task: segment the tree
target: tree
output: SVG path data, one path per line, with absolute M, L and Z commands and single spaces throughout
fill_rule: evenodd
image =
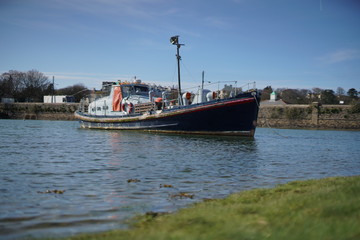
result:
M 75 85 L 60 89 L 56 90 L 56 94 L 61 95 L 70 95 L 74 96 L 75 100 L 75 102 L 80 102 L 81 99 L 85 97 L 89 94 L 89 89 L 84 86 L 83 84 L 75 84 Z
M 312 88 L 312 91 L 309 91 L 307 98 L 308 98 L 308 101 L 312 102 L 316 101 L 315 102 L 319 101 L 321 96 L 321 91 L 322 93 L 323 89 L 316 87 Z
M 270 99 L 270 95 L 273 91 L 272 87 L 270 86 L 268 86 L 264 88 L 261 94 L 261 100 L 268 100 Z
M 280 92 L 281 99 L 285 102 L 291 104 L 302 104 L 307 103 L 307 96 L 310 91 L 305 89 L 300 89 L 302 90 L 296 89 L 285 89 Z
M 341 96 L 345 94 L 345 90 L 341 87 L 338 87 L 336 91 L 336 95 L 339 96 Z
M 27 72 L 19 72 L 21 71 L 10 70 L 10 71 L 1 75 L 0 84 L 1 88 L 0 95 L 2 97 L 6 95 L 13 97 L 18 101 L 42 101 L 43 96 L 46 91 L 49 87 L 50 84 L 47 76 L 40 72 L 36 70 L 31 70 Z
M 353 99 L 357 99 L 358 97 L 358 91 L 354 88 L 350 88 L 352 89 L 349 89 L 347 93 L 349 97 Z
M 13 97 L 13 81 L 10 75 L 8 75 L 4 73 L 4 74 L 1 75 L 0 80 L 0 97 Z
M 323 89 L 317 87 L 313 87 L 315 88 L 312 88 L 312 93 L 317 95 L 321 93 L 323 90 Z
M 308 89 L 300 89 L 299 91 L 301 95 L 303 98 L 307 98 L 310 93 L 311 95 L 311 91 Z
M 49 87 L 50 83 L 47 76 L 46 76 L 42 73 L 36 70 L 31 70 L 26 73 L 26 77 L 27 78 L 23 79 L 22 86 L 23 84 L 22 98 L 26 101 L 32 101 L 41 102 L 45 93 L 45 92 Z
M 18 98 L 20 93 L 23 89 L 22 82 L 26 77 L 26 74 L 22 72 L 11 70 L 9 72 L 5 73 L 2 74 L 0 78 L 0 97 L 7 97 Z
M 324 104 L 333 104 L 337 103 L 336 97 L 333 90 L 329 89 L 328 89 L 321 91 L 321 102 Z

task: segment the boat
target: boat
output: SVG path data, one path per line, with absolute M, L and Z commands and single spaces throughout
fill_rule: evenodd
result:
M 255 133 L 260 101 L 260 93 L 254 86 L 243 92 L 236 88 L 232 88 L 228 91 L 222 90 L 212 91 L 208 89 L 204 89 L 204 71 L 203 74 L 202 83 L 196 93 L 186 91 L 182 93 L 180 81 L 180 60 L 179 49 L 184 44 L 179 44 L 178 40 L 179 36 L 175 36 L 170 39 L 172 44 L 177 46 L 178 78 L 178 89 L 166 88 L 145 83 L 135 77 L 133 81 L 121 81 L 108 83 L 108 95 L 100 97 L 93 97 L 95 100 L 90 100 L 86 108 L 83 103 L 75 113 L 75 118 L 79 120 L 81 128 L 96 129 L 137 130 L 156 132 L 191 134 L 224 135 L 237 135 L 253 137 Z

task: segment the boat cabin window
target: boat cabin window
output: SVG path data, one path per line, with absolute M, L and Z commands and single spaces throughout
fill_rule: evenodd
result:
M 123 85 L 122 87 L 122 91 L 123 97 L 127 97 L 131 95 L 141 95 L 148 96 L 148 92 L 149 90 L 147 86 L 129 85 Z
M 144 86 L 134 86 L 135 93 L 138 94 L 146 94 L 147 96 L 148 92 L 148 87 Z
M 131 86 L 123 86 L 121 87 L 122 89 L 122 96 L 124 97 L 128 97 L 131 93 Z

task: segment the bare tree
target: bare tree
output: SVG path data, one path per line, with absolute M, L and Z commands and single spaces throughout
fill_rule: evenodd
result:
M 336 91 L 336 95 L 339 96 L 341 96 L 345 94 L 345 90 L 341 87 L 338 87 Z
M 48 88 L 50 84 L 50 83 L 47 76 L 46 76 L 42 73 L 36 70 L 31 70 L 26 73 L 26 77 L 22 82 L 23 87 L 22 96 L 23 100 L 28 101 L 36 101 L 38 102 L 43 101 L 42 100 L 44 93 Z
M 31 70 L 26 73 L 26 78 L 24 82 L 23 83 L 26 89 L 27 88 L 32 87 L 37 89 L 41 89 L 42 90 L 47 88 L 50 83 L 48 80 L 48 77 L 46 76 L 42 73 L 36 70 Z
M 320 93 L 324 90 L 322 89 L 317 87 L 313 87 L 315 88 L 312 88 L 312 93 L 317 95 L 322 94 Z
M 2 74 L 0 78 L 0 97 L 8 97 L 17 98 L 20 96 L 20 92 L 24 89 L 22 83 L 25 78 L 26 80 L 26 73 L 13 70 L 9 70 L 11 71 Z
M 12 97 L 19 101 L 42 101 L 43 96 L 46 91 L 49 87 L 50 83 L 47 76 L 40 72 L 36 70 L 31 70 L 27 72 L 23 72 L 12 70 L 1 75 L 0 82 L 1 89 L 0 94 L 1 97 L 6 96 Z

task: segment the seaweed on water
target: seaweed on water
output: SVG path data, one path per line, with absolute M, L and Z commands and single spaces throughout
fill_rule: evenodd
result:
M 171 194 L 170 197 L 173 198 L 181 198 L 179 199 L 188 198 L 192 199 L 194 198 L 194 194 L 192 194 L 184 192 L 182 192 L 175 194 Z
M 141 180 L 137 179 L 128 179 L 127 181 L 128 183 L 132 183 L 133 182 L 134 183 L 141 182 Z
M 62 194 L 66 191 L 64 190 L 60 190 L 57 189 L 53 190 L 47 190 L 43 192 L 42 191 L 38 191 L 37 193 L 42 194 L 47 194 L 51 193 L 58 194 Z

